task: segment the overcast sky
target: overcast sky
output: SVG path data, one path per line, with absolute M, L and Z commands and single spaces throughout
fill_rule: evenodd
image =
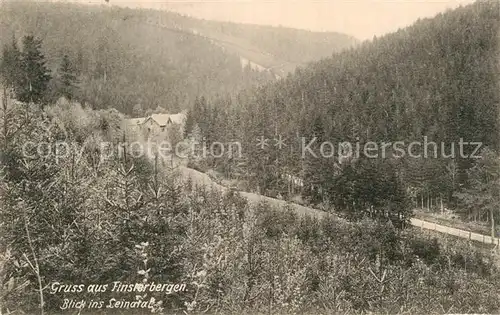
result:
M 375 35 L 379 36 L 411 24 L 420 17 L 431 17 L 450 8 L 454 8 L 462 4 L 468 4 L 474 0 L 202 0 L 195 1 L 183 0 L 162 1 L 158 0 L 110 0 L 110 4 L 133 7 L 162 8 L 206 19 L 279 26 L 279 25 L 317 31 L 334 31 L 346 33 L 354 36 L 361 40 L 370 39 Z M 100 0 L 70 0 L 79 2 L 92 3 L 105 3 Z

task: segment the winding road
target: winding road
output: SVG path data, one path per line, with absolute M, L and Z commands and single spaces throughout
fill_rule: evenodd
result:
M 487 244 L 496 244 L 498 249 L 500 247 L 500 238 L 493 238 L 490 236 L 480 234 L 469 231 L 454 228 L 426 221 L 420 219 L 412 218 L 410 222 L 414 226 L 419 228 L 433 231 Z M 207 174 L 180 165 L 177 169 L 178 169 L 183 180 L 191 179 L 194 185 L 202 185 L 206 187 L 211 187 L 223 191 L 227 191 L 227 188 L 214 182 Z M 258 203 L 262 201 L 265 201 L 278 208 L 283 208 L 287 203 L 287 201 L 264 196 L 253 193 L 238 191 L 242 196 L 246 198 L 252 203 Z M 324 217 L 328 215 L 326 212 L 316 209 L 292 203 L 287 204 L 300 215 L 307 215 L 318 218 Z M 339 218 L 340 221 L 345 219 Z

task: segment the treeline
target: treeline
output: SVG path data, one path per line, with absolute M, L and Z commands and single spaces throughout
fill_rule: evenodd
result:
M 236 193 L 211 191 L 187 181 L 183 184 L 161 159 L 148 160 L 125 150 L 111 156 L 102 146 L 103 141 L 117 145 L 124 140 L 120 122 L 123 118 L 115 111 L 96 111 L 62 100 L 43 109 L 36 105 L 8 101 L 1 109 L 0 131 L 2 165 L 0 187 L 0 312 L 6 312 L 59 314 L 65 299 L 105 302 L 102 308 L 84 308 L 81 314 L 109 314 L 109 299 L 149 302 L 153 297 L 152 309 L 126 310 L 127 314 L 216 313 L 254 314 L 259 313 L 287 314 L 292 313 L 438 313 L 442 312 L 481 313 L 495 312 L 500 306 L 497 294 L 498 274 L 492 257 L 457 240 L 438 240 L 408 231 L 399 231 L 389 225 L 366 221 L 351 223 L 330 217 L 320 221 L 307 217 L 298 217 L 287 207 L 276 209 L 267 204 L 250 204 Z M 149 284 L 185 284 L 185 290 L 170 294 L 111 292 L 113 281 Z M 100 293 L 63 291 L 53 294 L 55 282 L 61 285 L 98 285 Z M 65 151 L 62 143 L 69 144 Z
M 197 20 L 193 22 L 193 27 L 199 27 L 208 34 L 216 37 L 223 36 L 229 38 L 239 39 L 241 44 L 251 45 L 274 56 L 279 60 L 295 65 L 299 65 L 319 60 L 319 59 L 329 57 L 334 53 L 358 44 L 358 41 L 353 37 L 345 34 L 333 32 L 315 32 L 297 29 L 282 27 L 275 27 L 260 25 L 251 25 L 228 22 L 216 22 L 204 20 L 200 21 Z M 282 68 L 279 64 L 276 68 Z
M 62 55 L 67 55 L 77 72 L 80 85 L 79 102 L 90 104 L 95 109 L 114 108 L 124 113 L 132 115 L 134 106 L 139 107 L 144 111 L 162 106 L 172 112 L 177 112 L 186 107 L 195 95 L 202 94 L 214 95 L 225 94 L 243 87 L 275 79 L 269 74 L 242 69 L 238 55 L 227 55 L 221 48 L 213 45 L 207 40 L 158 28 L 129 17 L 136 14 L 134 10 L 63 4 L 31 3 L 10 2 L 2 4 L 0 11 L 0 44 L 5 45 L 11 42 L 12 36 L 21 37 L 31 35 L 43 41 L 43 52 L 47 60 L 47 68 L 52 71 L 56 70 Z
M 231 44 L 225 49 L 203 37 L 194 35 L 192 29 L 211 35 L 224 25 L 216 22 L 204 22 L 174 13 L 146 10 L 72 4 L 6 1 L 0 8 L 0 46 L 10 45 L 12 36 L 19 38 L 29 34 L 43 41 L 42 53 L 46 56 L 47 68 L 53 72 L 59 67 L 61 57 L 66 54 L 77 71 L 80 84 L 79 101 L 98 109 L 111 107 L 130 115 L 135 115 L 133 108 L 140 108 L 143 112 L 160 106 L 171 112 L 178 112 L 189 107 L 197 96 L 204 95 L 211 98 L 231 94 L 241 89 L 275 80 L 273 73 L 257 71 L 242 67 L 238 51 L 231 51 L 228 47 L 235 44 L 245 50 L 248 39 L 236 36 L 248 36 L 251 31 L 236 34 L 230 38 L 218 36 Z M 320 50 L 318 58 L 337 37 L 340 41 L 329 49 L 329 56 L 334 50 L 350 46 L 352 42 L 337 34 L 328 34 L 329 40 L 326 44 L 319 40 L 307 47 L 308 51 Z M 272 33 L 285 41 L 293 42 L 295 33 L 284 31 Z M 252 50 L 268 52 L 268 45 L 263 42 L 259 44 L 253 39 Z M 301 51 L 298 45 L 288 45 L 288 48 Z M 262 37 L 264 33 L 270 30 L 255 31 Z M 276 65 L 283 62 L 277 54 Z
M 267 194 L 289 193 L 288 186 L 279 175 L 289 174 L 302 178 L 306 183 L 300 194 L 312 203 L 323 203 L 348 212 L 372 213 L 382 209 L 392 208 L 457 206 L 457 193 L 473 190 L 477 181 L 471 172 L 479 173 L 475 158 L 461 158 L 459 150 L 460 139 L 466 142 L 480 142 L 492 152 L 499 152 L 498 126 L 499 74 L 498 70 L 500 14 L 499 2 L 479 2 L 440 14 L 433 18 L 418 21 L 412 26 L 362 44 L 359 48 L 349 50 L 296 71 L 295 75 L 252 91 L 242 93 L 231 101 L 230 107 L 211 102 L 213 108 L 230 108 L 223 120 L 210 120 L 212 116 L 194 107 L 192 117 L 203 117 L 198 123 L 210 126 L 202 135 L 210 139 L 211 125 L 226 129 L 218 133 L 232 135 L 243 144 L 246 161 L 244 174 L 251 188 Z M 345 141 L 363 146 L 370 141 L 375 143 L 404 141 L 406 146 L 414 140 L 423 144 L 412 149 L 415 155 L 421 154 L 422 158 L 398 157 L 391 148 L 385 158 L 372 159 L 364 156 L 347 160 L 339 159 L 337 148 L 332 158 L 317 158 L 307 152 L 304 158 L 301 154 L 302 140 L 307 144 L 315 137 L 311 150 L 318 153 L 322 141 L 329 141 L 336 145 Z M 428 158 L 424 158 L 423 140 L 437 143 L 437 158 L 431 145 Z M 272 140 L 280 135 L 287 140 L 288 148 L 279 151 Z M 469 203 L 471 211 L 480 212 L 483 219 L 491 220 L 491 213 Z M 265 151 L 256 146 L 258 137 L 271 139 Z M 497 178 L 492 174 L 486 182 L 484 173 L 481 180 L 490 188 L 495 187 Z M 465 144 L 463 156 L 471 156 L 476 147 Z M 451 145 L 455 146 L 455 155 L 452 159 L 441 154 L 441 142 L 446 156 L 451 155 Z M 219 165 L 225 169 L 237 164 Z M 228 116 L 233 123 L 223 123 Z M 483 199 L 492 201 L 484 192 Z

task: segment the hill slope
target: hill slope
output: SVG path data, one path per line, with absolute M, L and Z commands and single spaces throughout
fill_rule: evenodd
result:
M 246 160 L 215 165 L 221 172 L 230 173 L 233 169 L 245 167 L 239 173 L 262 191 L 287 190 L 279 174 L 290 174 L 304 178 L 306 188 L 302 192 L 315 202 L 327 200 L 342 208 L 351 206 L 354 199 L 360 212 L 367 210 L 359 198 L 366 198 L 368 204 L 388 202 L 382 196 L 391 197 L 380 183 L 384 177 L 392 184 L 397 178 L 408 189 L 414 191 L 413 200 L 432 205 L 439 204 L 439 198 L 450 203 L 453 195 L 467 180 L 467 171 L 476 161 L 458 155 L 470 156 L 477 147 L 465 144 L 464 153 L 459 153 L 460 138 L 465 142 L 478 142 L 497 150 L 499 142 L 498 106 L 500 98 L 498 61 L 499 55 L 500 8 L 498 2 L 479 2 L 420 21 L 410 27 L 363 44 L 359 48 L 346 51 L 297 71 L 294 76 L 258 89 L 253 94 L 241 95 L 234 111 L 219 115 L 220 119 L 198 124 L 206 127 L 202 136 L 223 135 L 228 134 L 242 141 Z M 351 164 L 340 161 L 338 143 L 349 140 L 354 151 L 359 143 L 361 158 Z M 444 145 L 444 152 L 439 144 L 436 159 L 431 146 L 429 158 L 424 158 L 424 140 Z M 369 141 L 377 144 L 377 158 L 370 158 L 362 150 Z M 403 140 L 404 158 L 391 158 L 396 151 L 392 145 Z M 274 140 L 280 136 L 286 140 L 286 150 L 277 150 Z M 257 148 L 255 140 L 262 137 L 270 140 L 266 148 Z M 422 145 L 413 147 L 413 155 L 422 154 L 420 158 L 411 158 L 408 152 L 412 141 L 418 141 Z M 302 150 L 315 136 L 317 140 L 310 148 L 319 158 Z M 327 140 L 334 146 L 333 153 L 328 145 L 320 155 L 320 144 Z M 383 156 L 381 143 L 389 143 L 389 148 Z M 228 116 L 241 123 L 224 124 Z M 454 144 L 455 158 L 447 158 Z M 193 117 L 207 117 L 195 112 Z M 229 137 L 221 141 L 232 141 Z M 310 190 L 318 186 L 323 189 Z
M 256 84 L 266 82 L 293 70 L 296 65 L 330 55 L 335 51 L 351 46 L 356 41 L 349 36 L 333 33 L 316 34 L 294 30 L 203 21 L 167 12 L 110 7 L 100 7 L 69 4 L 23 2 L 3 3 L 0 8 L 0 44 L 10 43 L 13 35 L 18 39 L 27 34 L 33 34 L 43 40 L 43 48 L 50 67 L 54 70 L 59 66 L 63 54 L 68 54 L 80 72 L 83 94 L 82 98 L 98 108 L 111 106 L 130 114 L 134 105 L 141 102 L 143 109 L 161 106 L 175 112 L 186 107 L 199 95 L 223 95 Z M 253 67 L 245 67 L 250 61 Z

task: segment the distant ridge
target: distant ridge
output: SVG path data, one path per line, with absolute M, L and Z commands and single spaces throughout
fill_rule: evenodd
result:
M 173 113 L 189 107 L 197 96 L 218 97 L 232 94 L 236 91 L 268 82 L 294 71 L 297 66 L 326 57 L 357 43 L 355 39 L 347 35 L 335 33 L 316 33 L 284 28 L 266 27 L 200 20 L 174 13 L 147 9 L 133 9 L 110 6 L 90 6 L 78 4 L 34 2 L 3 2 L 0 12 L 0 46 L 10 43 L 14 34 L 19 43 L 23 35 L 32 34 L 41 39 L 49 67 L 54 71 L 58 68 L 62 54 L 67 54 L 79 70 L 81 77 L 82 99 L 96 108 L 113 107 L 130 115 L 134 106 L 138 104 L 145 109 L 153 109 L 161 105 Z

